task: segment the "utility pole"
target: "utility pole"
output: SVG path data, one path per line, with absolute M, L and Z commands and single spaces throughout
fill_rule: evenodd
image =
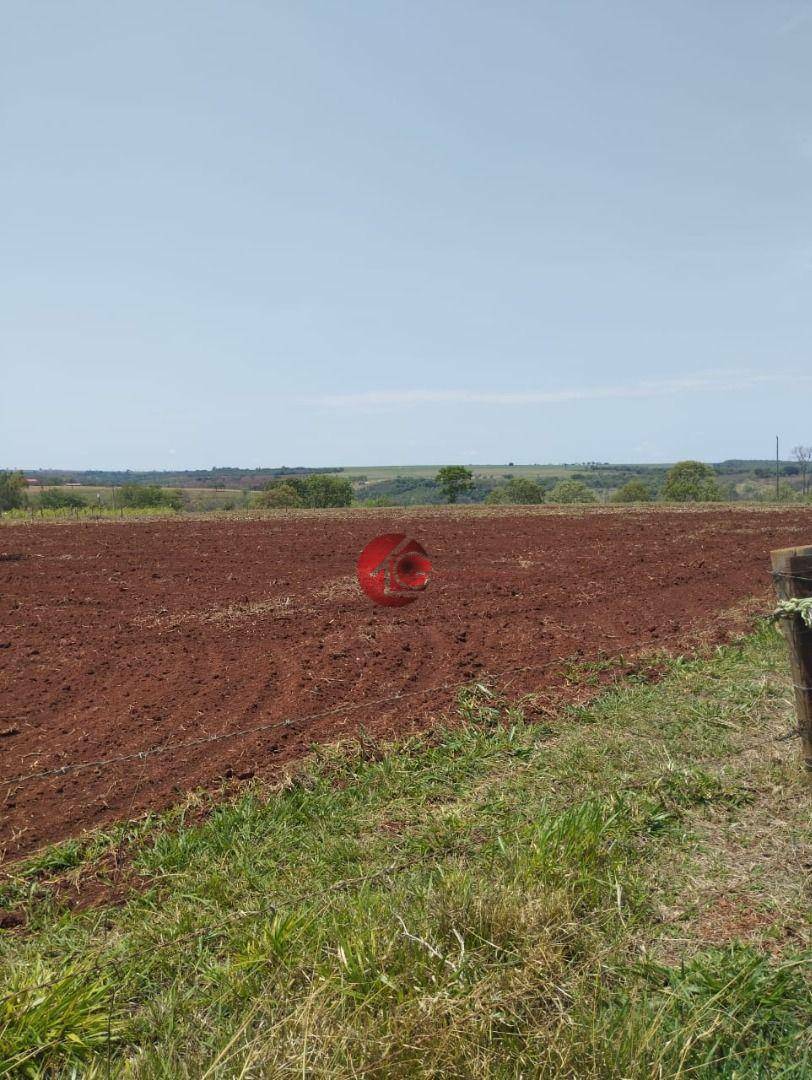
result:
M 776 492 L 776 501 L 779 501 L 780 496 L 779 485 L 779 437 L 776 435 L 776 471 L 775 478 Z

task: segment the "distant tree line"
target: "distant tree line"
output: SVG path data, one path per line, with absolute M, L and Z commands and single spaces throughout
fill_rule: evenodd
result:
M 130 483 L 112 489 L 111 505 L 116 508 L 148 509 L 165 508 L 180 510 L 184 508 L 184 496 L 181 490 L 168 490 L 158 485 L 148 485 Z M 21 472 L 0 471 L 0 512 L 24 508 L 30 505 L 28 487 L 24 476 Z M 81 494 L 63 486 L 37 490 L 34 506 L 39 509 L 57 510 L 64 509 L 80 509 L 88 506 L 88 500 Z
M 34 477 L 44 486 L 56 486 L 66 483 L 74 483 L 83 486 L 114 486 L 119 487 L 132 484 L 166 488 L 241 488 L 247 490 L 261 490 L 268 482 L 287 476 L 305 476 L 313 474 L 332 474 L 344 472 L 343 467 L 327 467 L 313 468 L 301 466 L 261 467 L 253 469 L 220 466 L 207 470 L 147 471 L 117 470 L 110 471 L 98 470 L 72 471 L 51 470 L 47 471 L 31 471 L 28 475 Z
M 566 504 L 587 504 L 597 502 L 595 490 L 577 473 L 548 487 L 539 481 L 518 477 L 510 477 L 505 483 L 494 488 L 483 500 L 489 504 L 519 504 L 530 505 L 544 502 Z M 666 502 L 719 502 L 725 497 L 712 466 L 696 461 L 678 462 L 666 472 L 659 498 Z M 437 482 L 444 491 L 449 502 L 455 502 L 459 494 L 472 484 L 473 474 L 462 466 L 446 466 L 437 475 Z M 612 503 L 645 503 L 653 501 L 657 496 L 655 490 L 641 479 L 634 478 L 627 481 L 613 493 Z
M 684 461 L 672 466 L 646 465 L 612 465 L 601 462 L 585 462 L 565 476 L 533 478 L 506 471 L 500 476 L 478 475 L 465 465 L 444 465 L 434 476 L 395 476 L 380 482 L 356 475 L 355 484 L 338 467 L 318 470 L 302 467 L 246 470 L 227 467 L 176 473 L 93 472 L 77 473 L 54 471 L 27 474 L 39 478 L 39 485 L 30 485 L 20 471 L 0 471 L 0 512 L 27 508 L 48 510 L 79 510 L 92 502 L 101 508 L 102 495 L 88 496 L 75 489 L 69 478 L 93 481 L 110 489 L 103 503 L 115 509 L 234 509 L 234 498 L 208 506 L 166 483 L 170 477 L 202 489 L 243 486 L 242 506 L 279 509 L 347 507 L 354 503 L 367 506 L 485 503 L 491 505 L 571 504 L 604 501 L 620 504 L 660 502 L 715 502 L 734 499 L 789 503 L 812 499 L 812 447 L 800 445 L 794 448 L 792 461 L 776 463 L 731 459 L 714 466 L 695 461 Z M 158 477 L 165 483 L 146 483 L 141 477 Z M 111 485 L 110 481 L 123 478 L 124 482 Z

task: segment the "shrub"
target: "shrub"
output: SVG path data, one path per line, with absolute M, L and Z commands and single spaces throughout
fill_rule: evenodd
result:
M 18 509 L 25 506 L 27 500 L 25 480 L 21 472 L 0 471 L 0 511 Z
M 593 503 L 597 502 L 595 494 L 583 481 L 568 478 L 557 483 L 550 492 L 549 502 L 570 504 L 577 503 Z
M 667 473 L 662 495 L 664 500 L 682 502 L 721 502 L 722 496 L 713 468 L 699 461 L 687 460 L 675 464 Z
M 526 505 L 539 504 L 544 501 L 544 488 L 537 482 L 527 478 L 517 477 L 511 477 L 506 484 L 493 490 L 486 497 L 485 502 L 492 504 L 521 504 Z
M 780 481 L 777 494 L 773 489 L 768 497 L 768 501 L 776 501 L 782 503 L 796 502 L 801 496 L 801 493 L 797 491 L 787 480 Z
M 40 496 L 39 504 L 42 509 L 77 509 L 87 506 L 86 500 L 79 493 L 63 490 L 43 490 Z
M 284 480 L 275 480 L 268 483 L 255 501 L 255 505 L 268 508 L 294 508 L 298 507 L 317 508 L 347 507 L 351 505 L 353 493 L 352 485 L 349 479 L 325 474 L 314 473 L 305 477 L 289 477 Z
M 761 486 L 752 481 L 744 481 L 738 485 L 736 490 L 737 498 L 744 501 L 757 501 L 761 498 L 762 490 Z
M 640 503 L 652 501 L 653 496 L 651 490 L 643 481 L 636 479 L 630 480 L 612 495 L 611 500 L 614 503 Z
M 184 501 L 182 492 L 178 490 L 168 491 L 157 485 L 144 485 L 132 483 L 122 485 L 116 496 L 116 505 L 121 507 L 139 509 L 166 507 L 177 510 L 183 509 Z
M 255 497 L 254 504 L 257 508 L 274 509 L 300 508 L 304 505 L 304 500 L 291 483 L 282 481 L 270 484 Z

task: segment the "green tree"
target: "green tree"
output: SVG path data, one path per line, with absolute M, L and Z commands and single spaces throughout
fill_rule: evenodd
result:
M 541 504 L 544 500 L 544 488 L 536 481 L 527 478 L 512 477 L 506 485 L 509 502 L 519 504 Z
M 549 495 L 549 501 L 553 503 L 564 503 L 568 504 L 581 503 L 593 503 L 597 501 L 594 491 L 582 481 L 573 479 L 565 479 L 557 483 L 552 489 Z
M 458 465 L 441 467 L 436 477 L 436 482 L 441 488 L 449 503 L 456 503 L 459 495 L 469 490 L 473 485 L 473 474 L 467 467 Z
M 651 490 L 642 480 L 636 479 L 631 479 L 612 495 L 611 500 L 614 503 L 642 503 L 652 501 L 653 496 Z
M 0 511 L 15 509 L 25 506 L 27 500 L 25 479 L 21 472 L 2 471 L 0 475 Z
M 117 503 L 121 507 L 140 509 L 162 505 L 163 495 L 162 489 L 156 485 L 144 485 L 132 483 L 122 484 L 117 493 Z
M 84 498 L 79 494 L 75 492 L 60 490 L 45 490 L 41 492 L 39 503 L 41 508 L 46 509 L 78 509 L 86 506 L 87 504 Z
M 311 474 L 304 479 L 303 484 L 305 505 L 312 508 L 347 507 L 351 505 L 353 494 L 352 485 L 350 479 L 324 474 Z
M 667 473 L 662 495 L 664 501 L 687 502 L 721 502 L 722 494 L 712 467 L 699 461 L 687 460 L 675 464 Z
M 303 497 L 290 482 L 275 482 L 265 486 L 267 487 L 254 498 L 254 505 L 259 508 L 278 509 L 300 508 L 305 505 Z

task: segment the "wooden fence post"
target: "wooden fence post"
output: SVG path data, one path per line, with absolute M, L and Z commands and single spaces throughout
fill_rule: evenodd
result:
M 789 647 L 790 663 L 794 689 L 802 758 L 809 777 L 812 782 L 812 630 L 806 626 L 799 615 L 781 619 L 781 625 Z M 776 591 L 780 600 L 812 597 L 812 546 L 773 550 L 771 558 Z

